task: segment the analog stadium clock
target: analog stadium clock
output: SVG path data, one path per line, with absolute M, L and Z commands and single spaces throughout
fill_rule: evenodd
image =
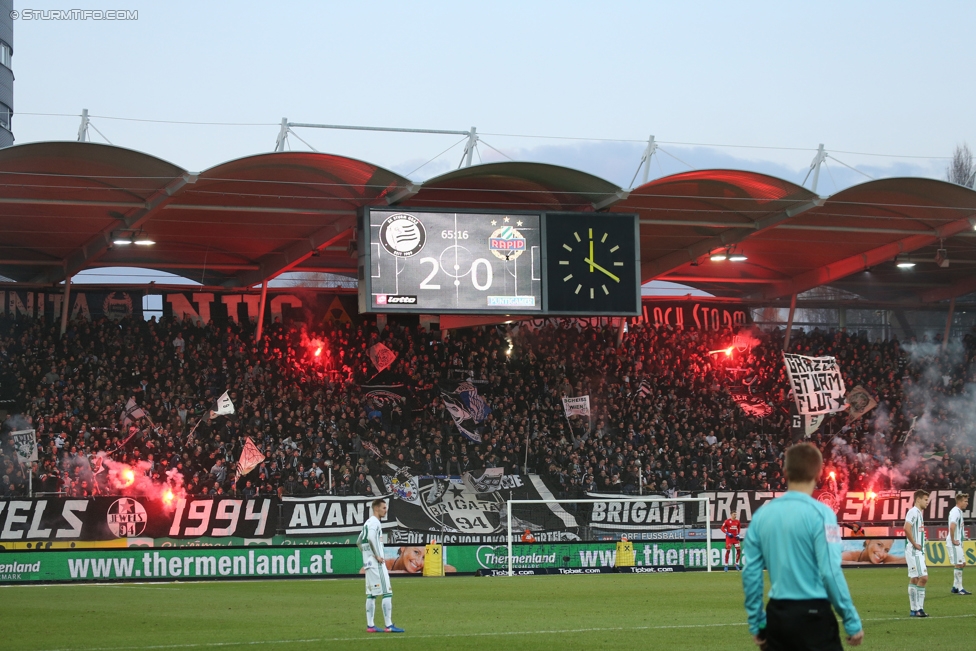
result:
M 604 213 L 577 213 L 561 214 L 547 213 L 545 227 L 548 312 L 585 315 L 638 315 L 640 310 L 639 254 L 638 247 L 639 224 L 636 216 Z

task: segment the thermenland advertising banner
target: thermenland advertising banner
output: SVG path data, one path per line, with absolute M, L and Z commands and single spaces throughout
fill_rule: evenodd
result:
M 842 541 L 842 564 L 846 566 L 869 565 L 895 565 L 906 566 L 905 554 L 907 542 L 902 538 L 892 538 L 846 539 Z M 926 564 L 932 566 L 950 566 L 945 542 L 941 540 L 931 540 L 925 544 Z M 976 541 L 963 541 L 963 554 L 967 565 L 976 565 Z
M 616 545 L 612 543 L 567 543 L 563 544 L 513 544 L 513 568 L 585 568 L 614 567 L 616 563 Z M 714 567 L 720 564 L 724 543 L 713 542 L 710 554 L 706 554 L 705 542 L 682 543 L 657 542 L 653 543 L 634 543 L 635 566 L 683 566 L 687 568 L 705 569 L 710 561 Z M 447 547 L 446 552 L 446 561 L 460 572 L 472 572 L 484 569 L 508 569 L 507 545 L 466 545 L 459 547 Z
M 176 580 L 247 578 L 313 577 L 358 574 L 362 566 L 362 555 L 357 547 L 316 547 L 274 548 L 196 548 L 141 550 L 137 549 L 22 552 L 0 553 L 0 583 L 51 581 Z
M 68 315 L 71 320 L 83 319 L 89 321 L 103 317 L 116 321 L 129 317 L 139 320 L 143 318 L 143 291 L 76 291 L 73 286 L 69 299 Z M 0 289 L 0 316 L 25 317 L 41 320 L 50 323 L 61 320 L 61 309 L 65 298 L 61 292 L 53 293 Z
M 337 322 L 359 322 L 356 292 L 347 294 L 333 293 L 322 293 L 296 288 L 286 291 L 269 289 L 265 312 L 265 324 L 282 323 L 289 321 L 299 321 L 308 323 Z M 177 292 L 163 292 L 163 310 L 164 316 L 201 323 L 212 321 L 217 324 L 225 324 L 230 321 L 237 323 L 256 321 L 260 307 L 260 293 Z

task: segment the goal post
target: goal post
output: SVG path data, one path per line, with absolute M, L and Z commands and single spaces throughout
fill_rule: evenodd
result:
M 627 496 L 609 495 L 582 499 L 507 500 L 506 505 L 506 562 L 507 576 L 513 576 L 518 563 L 543 563 L 557 568 L 561 560 L 566 568 L 576 560 L 570 556 L 577 551 L 584 568 L 588 559 L 603 566 L 616 563 L 614 549 L 598 550 L 626 535 L 638 553 L 636 565 L 664 565 L 665 550 L 657 547 L 667 548 L 667 565 L 683 565 L 687 555 L 689 565 L 712 572 L 711 498 L 706 497 Z M 523 532 L 538 540 L 523 542 Z M 516 547 L 527 548 L 528 554 L 516 553 Z

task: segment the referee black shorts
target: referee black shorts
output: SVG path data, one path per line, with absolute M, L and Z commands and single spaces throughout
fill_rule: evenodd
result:
M 766 607 L 767 623 L 765 630 L 766 644 L 762 647 L 764 651 L 843 651 L 839 633 L 838 623 L 828 600 L 776 600 L 770 599 Z

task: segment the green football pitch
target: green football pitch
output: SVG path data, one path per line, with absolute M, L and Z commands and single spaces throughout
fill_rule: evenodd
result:
M 613 575 L 498 578 L 455 577 L 439 579 L 393 578 L 395 623 L 406 629 L 405 635 L 365 634 L 364 585 L 360 579 L 108 585 L 21 586 L 0 588 L 0 649 L 103 651 L 147 649 L 201 650 L 348 649 L 596 649 L 617 648 L 678 649 L 756 649 L 745 627 L 739 574 L 722 572 L 661 575 Z M 871 569 L 847 571 L 854 599 L 865 624 L 865 649 L 955 649 L 971 644 L 976 626 L 976 598 L 950 595 L 951 569 L 933 568 L 925 606 L 931 619 L 909 619 L 905 569 Z M 976 572 L 969 571 L 970 581 L 976 588 Z

